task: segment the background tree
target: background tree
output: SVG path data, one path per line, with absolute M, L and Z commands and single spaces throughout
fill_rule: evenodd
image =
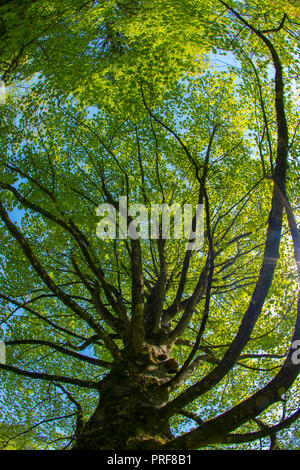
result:
M 2 70 L 11 89 L 6 104 L 1 106 L 1 282 L 1 320 L 7 351 L 7 364 L 1 364 L 3 422 L 27 428 L 31 442 L 48 447 L 84 449 L 190 449 L 250 446 L 267 436 L 271 448 L 278 447 L 278 434 L 294 424 L 299 415 L 297 394 L 299 366 L 293 346 L 300 339 L 299 294 L 299 232 L 296 225 L 299 196 L 296 90 L 298 27 L 296 2 L 276 2 L 272 7 L 264 2 L 165 2 L 79 2 L 72 10 L 68 2 L 60 2 L 51 9 L 52 27 L 41 31 L 42 15 L 49 2 L 32 3 L 19 26 L 16 45 L 6 33 L 7 57 Z M 118 209 L 118 197 L 127 196 L 129 205 L 140 202 L 150 209 L 151 204 L 203 204 L 205 216 L 204 246 L 200 250 L 186 250 L 186 240 L 149 239 L 101 240 L 96 236 L 96 208 L 106 202 Z M 28 34 L 28 21 L 34 10 L 37 20 L 26 56 L 18 42 Z M 6 2 L 5 31 L 23 15 L 8 15 L 18 2 Z M 15 426 L 1 439 L 4 447 L 14 438 Z M 188 419 L 195 422 L 197 427 L 182 434 Z M 225 63 L 224 71 L 212 65 Z

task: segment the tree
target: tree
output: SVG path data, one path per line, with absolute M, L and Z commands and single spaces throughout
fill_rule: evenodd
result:
M 17 29 L 25 37 L 33 10 L 36 16 L 33 38 L 26 50 L 7 37 L 7 61 L 15 65 L 2 68 L 10 90 L 6 104 L 1 106 L 2 174 L 0 182 L 1 252 L 1 316 L 8 363 L 0 364 L 4 392 L 15 397 L 15 406 L 1 417 L 6 427 L 17 416 L 33 443 L 76 449 L 186 449 L 238 447 L 270 437 L 270 448 L 278 447 L 278 437 L 299 418 L 298 390 L 300 325 L 299 276 L 300 234 L 296 224 L 299 204 L 298 119 L 293 82 L 299 70 L 295 60 L 299 30 L 296 2 L 207 2 L 137 2 L 129 0 L 124 2 L 76 2 L 55 3 L 52 10 L 52 27 L 40 30 L 43 12 L 50 2 L 32 3 Z M 154 204 L 204 206 L 204 237 L 200 250 L 190 236 L 174 238 L 175 214 L 170 218 L 172 238 L 164 238 L 162 218 L 158 218 L 158 237 L 100 238 L 100 205 L 119 211 L 119 196 L 127 197 L 126 209 L 140 203 L 150 214 Z M 152 220 L 141 219 L 141 205 L 128 215 L 125 229 L 138 236 Z M 195 212 L 188 233 L 198 225 Z M 16 24 L 16 16 L 6 15 L 6 22 Z M 188 419 L 197 425 L 183 432 Z M 214 60 L 227 66 L 217 72 Z M 14 436 L 8 436 L 2 443 L 6 446 Z M 5 395 L 0 393 L 2 403 L 7 407 Z

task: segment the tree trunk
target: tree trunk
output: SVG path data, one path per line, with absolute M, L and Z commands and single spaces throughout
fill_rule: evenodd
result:
M 144 350 L 137 356 L 125 350 L 123 352 L 122 361 L 114 364 L 114 369 L 100 382 L 100 399 L 97 409 L 78 434 L 73 450 L 154 450 L 159 449 L 169 440 L 173 437 L 169 428 L 168 420 L 160 414 L 160 409 L 168 400 L 168 392 L 158 387 L 170 379 L 170 374 L 176 371 L 177 362 L 170 358 L 170 348 L 165 346 L 157 346 L 145 345 Z

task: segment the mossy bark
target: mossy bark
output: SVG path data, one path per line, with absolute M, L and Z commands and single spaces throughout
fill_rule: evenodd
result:
M 168 402 L 168 392 L 159 386 L 170 379 L 170 373 L 175 372 L 174 365 L 174 359 L 170 358 L 170 347 L 144 345 L 144 349 L 138 356 L 124 349 L 122 356 L 122 361 L 115 363 L 113 369 L 100 383 L 100 395 L 98 407 L 78 435 L 73 450 L 137 450 L 141 449 L 152 450 L 160 449 L 163 445 L 173 437 L 167 420 L 159 410 Z

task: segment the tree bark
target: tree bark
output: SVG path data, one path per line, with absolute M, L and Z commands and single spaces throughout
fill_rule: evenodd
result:
M 121 361 L 116 363 L 111 371 L 99 384 L 99 403 L 94 413 L 84 426 L 77 438 L 73 450 L 152 450 L 161 449 L 168 441 L 173 439 L 167 419 L 159 410 L 168 402 L 168 392 L 160 386 L 171 378 L 169 374 L 176 371 L 176 361 L 170 357 L 171 348 L 166 346 L 156 346 L 148 344 L 144 344 L 143 352 L 137 356 L 130 350 L 123 350 Z

